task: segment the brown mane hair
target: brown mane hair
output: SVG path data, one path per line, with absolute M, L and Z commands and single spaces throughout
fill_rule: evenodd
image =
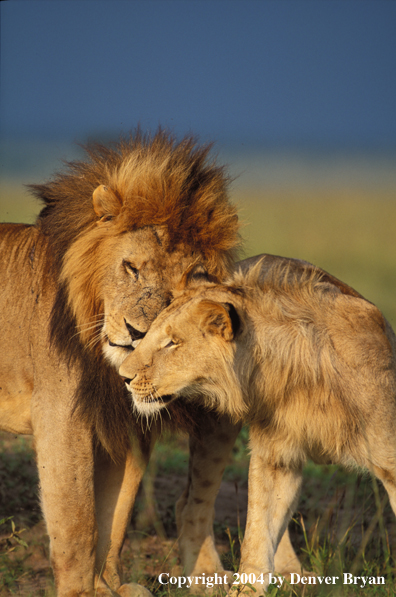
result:
M 235 206 L 230 203 L 227 195 L 229 180 L 223 168 L 207 158 L 213 144 L 199 145 L 194 137 L 188 136 L 177 142 L 172 135 L 161 129 L 153 136 L 145 135 L 138 128 L 135 133 L 107 146 L 97 143 L 90 143 L 83 147 L 89 159 L 85 161 L 66 162 L 67 169 L 45 184 L 29 185 L 30 189 L 46 204 L 36 222 L 48 238 L 52 249 L 53 264 L 58 275 L 62 267 L 65 253 L 79 235 L 91 231 L 98 219 L 92 207 L 92 195 L 97 185 L 109 186 L 120 199 L 120 212 L 117 218 L 116 234 L 148 226 L 164 225 L 168 228 L 171 244 L 185 243 L 195 251 L 202 253 L 213 272 L 223 276 L 229 270 L 235 257 L 235 249 L 239 245 L 237 212 Z
M 76 397 L 76 408 L 94 430 L 98 439 L 114 458 L 127 448 L 130 428 L 134 423 L 128 393 L 118 375 L 104 360 L 102 354 L 96 354 L 83 346 L 76 326 L 103 312 L 103 306 L 95 288 L 98 272 L 90 269 L 96 261 L 91 257 L 99 252 L 102 236 L 109 233 L 109 228 L 96 226 L 99 219 L 93 207 L 92 193 L 100 184 L 110 188 L 119 201 L 119 211 L 112 215 L 111 232 L 114 236 L 148 226 L 167 226 L 171 247 L 184 246 L 193 254 L 201 254 L 210 274 L 222 279 L 231 270 L 239 243 L 237 210 L 229 201 L 227 192 L 229 181 L 223 168 L 208 157 L 212 145 L 199 145 L 194 137 L 188 136 L 178 142 L 171 134 L 161 129 L 153 136 L 143 134 L 138 128 L 133 134 L 107 146 L 97 143 L 90 143 L 83 147 L 87 155 L 86 161 L 66 162 L 66 169 L 44 184 L 30 185 L 30 190 L 45 203 L 35 225 L 45 236 L 49 246 L 45 271 L 50 271 L 57 284 L 57 291 L 51 319 L 51 340 L 70 365 L 78 366 L 83 373 Z M 172 408 L 172 423 L 189 425 L 195 419 L 181 409 Z M 85 306 L 78 313 L 78 322 L 73 305 L 78 299 L 70 294 L 70 278 L 78 281 L 79 303 Z M 75 257 L 81 247 L 80 260 Z

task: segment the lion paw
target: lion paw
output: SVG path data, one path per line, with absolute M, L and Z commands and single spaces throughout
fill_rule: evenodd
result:
M 222 572 L 222 576 L 226 575 L 225 576 L 226 583 L 224 587 L 229 589 L 232 588 L 233 584 L 235 580 L 235 572 L 227 570 L 225 570 Z
M 117 590 L 117 594 L 121 597 L 153 597 L 151 592 L 143 586 L 136 583 L 130 583 L 128 584 L 124 584 Z

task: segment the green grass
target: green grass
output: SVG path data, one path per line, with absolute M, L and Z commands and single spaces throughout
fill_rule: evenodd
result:
M 20 526 L 30 526 L 41 520 L 41 514 L 38 496 L 38 478 L 31 438 L 2 434 L 0 438 L 0 513 L 12 513 L 14 523 Z
M 310 462 L 305 467 L 302 493 L 297 511 L 290 525 L 292 540 L 303 564 L 304 569 L 322 576 L 337 576 L 342 579 L 344 573 L 351 573 L 355 576 L 385 577 L 386 585 L 368 585 L 363 589 L 358 585 L 337 584 L 328 586 L 316 585 L 305 586 L 291 584 L 280 590 L 272 587 L 268 593 L 273 596 L 318 596 L 349 597 L 361 595 L 390 597 L 396 595 L 396 588 L 394 584 L 395 565 L 392 555 L 396 549 L 396 532 L 394 518 L 384 488 L 368 475 L 349 471 L 333 465 L 318 466 Z M 224 567 L 229 570 L 237 570 L 239 561 L 243 529 L 215 526 L 216 537 L 229 544 L 222 558 Z M 172 460 L 168 448 L 177 452 L 176 462 L 187 462 L 186 444 L 178 444 L 174 436 L 170 443 L 166 441 L 156 449 L 153 458 L 157 473 L 172 472 Z M 248 466 L 247 438 L 249 430 L 245 427 L 238 438 L 233 460 L 228 469 L 228 478 L 246 482 Z M 173 589 L 169 594 L 169 589 L 161 586 L 151 577 L 151 588 L 161 597 L 170 594 L 180 597 L 188 596 L 192 591 Z M 167 563 L 158 562 L 158 571 L 170 571 Z M 221 590 L 218 586 L 214 594 L 221 596 Z M 167 459 L 162 457 L 167 452 Z
M 313 595 L 318 596 L 351 597 L 361 595 L 373 597 L 390 597 L 396 594 L 391 576 L 395 572 L 393 558 L 388 556 L 396 551 L 396 539 L 394 518 L 382 486 L 376 487 L 369 475 L 361 475 L 343 470 L 336 466 L 318 466 L 308 462 L 304 472 L 303 489 L 298 509 L 290 526 L 293 543 L 305 569 L 321 575 L 342 576 L 342 572 L 350 572 L 357 576 L 386 576 L 387 585 L 361 588 L 348 585 L 323 587 L 317 586 L 302 587 L 297 585 L 280 590 L 271 587 L 270 595 L 280 597 Z M 175 545 L 174 513 L 172 508 L 165 525 L 156 528 L 154 521 L 131 534 L 136 538 L 136 533 L 143 539 L 138 548 L 133 546 L 124 553 L 124 565 L 128 581 L 138 581 L 149 587 L 158 596 L 187 597 L 192 591 L 169 589 L 158 584 L 157 578 L 159 571 L 169 572 L 177 563 L 177 549 Z M 37 521 L 37 477 L 33 469 L 34 457 L 29 440 L 7 436 L 1 443 L 3 450 L 1 458 L 2 468 L 1 486 L 4 494 L 3 511 L 5 506 L 15 517 L 17 530 L 21 529 L 20 519 L 28 527 Z M 28 550 L 12 537 L 8 547 L 16 547 L 11 554 L 7 547 L 0 556 L 0 595 L 53 595 L 50 573 L 41 574 L 31 568 L 29 553 L 43 547 L 35 547 L 34 535 L 27 539 Z M 156 475 L 181 475 L 185 480 L 187 468 L 187 438 L 173 435 L 157 443 L 146 478 L 146 485 L 151 492 Z M 234 570 L 238 567 L 243 529 L 216 525 L 216 537 L 227 546 L 222 556 L 224 568 Z M 228 468 L 228 478 L 246 482 L 248 464 L 247 431 L 245 427 L 237 441 L 233 461 Z M 23 582 L 33 583 L 46 580 L 49 587 L 36 592 L 20 591 Z M 0 529 L 0 534 L 12 535 L 11 521 L 7 521 Z M 141 495 L 138 507 L 143 510 L 148 503 L 147 496 Z M 215 594 L 220 597 L 222 591 L 217 586 Z M 156 497 L 152 491 L 150 499 L 155 503 Z M 7 501 L 7 493 L 13 502 Z M 145 568 L 149 561 L 150 571 Z
M 388 576 L 394 572 L 394 563 L 388 552 L 395 553 L 396 539 L 393 516 L 382 486 L 376 487 L 370 476 L 347 472 L 335 466 L 318 466 L 309 462 L 304 471 L 303 490 L 298 509 L 290 526 L 293 543 L 303 562 L 304 569 L 328 576 L 342 576 L 342 572 L 351 572 L 357 576 L 386 576 L 387 585 L 362 588 L 346 585 L 325 587 L 317 586 L 302 587 L 297 585 L 281 590 L 271 587 L 270 596 L 326 595 L 351 597 L 355 595 L 390 596 L 395 594 L 392 580 Z M 37 506 L 37 478 L 34 468 L 34 454 L 29 440 L 5 435 L 1 442 L 1 484 L 4 500 L 2 507 L 14 515 L 17 531 L 21 530 L 21 522 L 29 528 L 38 519 Z M 165 525 L 156 530 L 155 524 L 141 528 L 138 534 L 150 543 L 142 543 L 138 553 L 141 560 L 137 560 L 136 549 L 131 549 L 124 554 L 124 564 L 128 580 L 142 582 L 153 590 L 158 597 L 168 596 L 185 597 L 192 592 L 161 587 L 156 580 L 158 572 L 171 570 L 177 563 L 177 550 L 175 545 L 173 508 Z M 49 587 L 47 591 L 18 593 L 22 581 L 36 582 L 38 572 L 30 567 L 29 553 L 36 549 L 34 536 L 28 540 L 28 550 L 16 541 L 14 535 L 0 556 L 0 595 L 51 595 L 53 591 L 47 571 L 46 576 Z M 186 478 L 188 454 L 186 437 L 173 435 L 160 441 L 155 449 L 146 481 L 150 490 L 156 476 L 179 475 Z M 217 524 L 216 537 L 228 547 L 222 557 L 226 569 L 237 569 L 243 530 L 236 527 L 231 529 Z M 244 428 L 238 439 L 227 474 L 229 480 L 246 481 L 248 464 L 247 441 L 248 429 Z M 0 535 L 13 535 L 10 520 L 0 527 Z M 142 495 L 139 507 L 143 510 L 148 500 Z M 159 551 L 154 551 L 150 546 L 151 537 Z M 148 555 L 150 563 L 150 574 L 145 569 Z M 215 591 L 219 597 L 221 592 L 218 587 Z M 16 548 L 9 554 L 9 547 Z M 151 499 L 156 499 L 152 492 Z M 19 536 L 24 539 L 24 532 Z

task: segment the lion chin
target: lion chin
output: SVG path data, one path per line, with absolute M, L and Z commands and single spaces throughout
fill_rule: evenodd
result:
M 155 388 L 148 393 L 143 394 L 136 392 L 131 384 L 131 380 L 124 379 L 127 388 L 131 394 L 134 407 L 138 414 L 147 416 L 156 415 L 163 409 L 164 409 L 172 402 L 176 399 L 176 396 L 172 394 L 159 395 Z

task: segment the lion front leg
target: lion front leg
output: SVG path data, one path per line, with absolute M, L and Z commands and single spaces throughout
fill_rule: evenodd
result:
M 300 469 L 294 469 L 282 466 L 277 466 L 269 460 L 260 445 L 256 446 L 252 437 L 252 452 L 249 470 L 249 480 L 248 511 L 246 529 L 241 551 L 241 561 L 239 570 L 240 578 L 244 573 L 256 590 L 256 594 L 263 594 L 269 582 L 269 575 L 278 572 L 275 568 L 275 552 L 277 547 L 297 504 L 302 478 L 302 473 Z M 246 587 L 245 592 L 250 593 L 250 589 Z
M 176 518 L 178 530 L 180 552 L 184 573 L 190 576 L 198 576 L 222 571 L 223 567 L 216 549 L 213 531 L 214 505 L 220 486 L 225 467 L 228 462 L 231 451 L 241 427 L 232 423 L 228 417 L 208 413 L 204 421 L 205 426 L 200 429 L 200 438 L 190 438 L 190 457 L 188 486 L 176 505 Z
M 41 501 L 50 541 L 50 557 L 55 579 L 58 597 L 94 596 L 94 575 L 97 534 L 94 497 L 92 435 L 79 419 L 72 416 L 70 405 L 70 395 L 51 399 L 43 395 L 38 399 L 34 396 L 32 402 L 32 418 L 41 491 Z M 104 591 L 98 595 L 111 595 L 110 589 Z
M 41 501 L 50 541 L 50 555 L 58 597 L 148 597 L 152 594 L 143 587 L 136 584 L 121 585 L 121 570 L 119 558 L 125 531 L 138 487 L 149 457 L 152 441 L 148 438 L 149 449 L 144 441 L 137 441 L 123 463 L 115 464 L 101 452 L 94 463 L 92 431 L 84 425 L 82 420 L 74 416 L 68 406 L 70 400 L 51 401 L 42 398 L 33 401 L 32 414 L 41 490 Z
M 98 541 L 96 553 L 96 568 L 97 578 L 104 579 L 110 588 L 124 597 L 141 597 L 151 595 L 145 588 L 133 583 L 122 585 L 122 573 L 120 559 L 120 555 L 127 527 L 140 483 L 147 466 L 156 435 L 155 433 L 148 433 L 139 438 L 137 432 L 132 438 L 131 450 L 126 454 L 123 462 L 115 463 L 101 449 L 95 456 L 95 490 L 96 512 L 98 531 Z

